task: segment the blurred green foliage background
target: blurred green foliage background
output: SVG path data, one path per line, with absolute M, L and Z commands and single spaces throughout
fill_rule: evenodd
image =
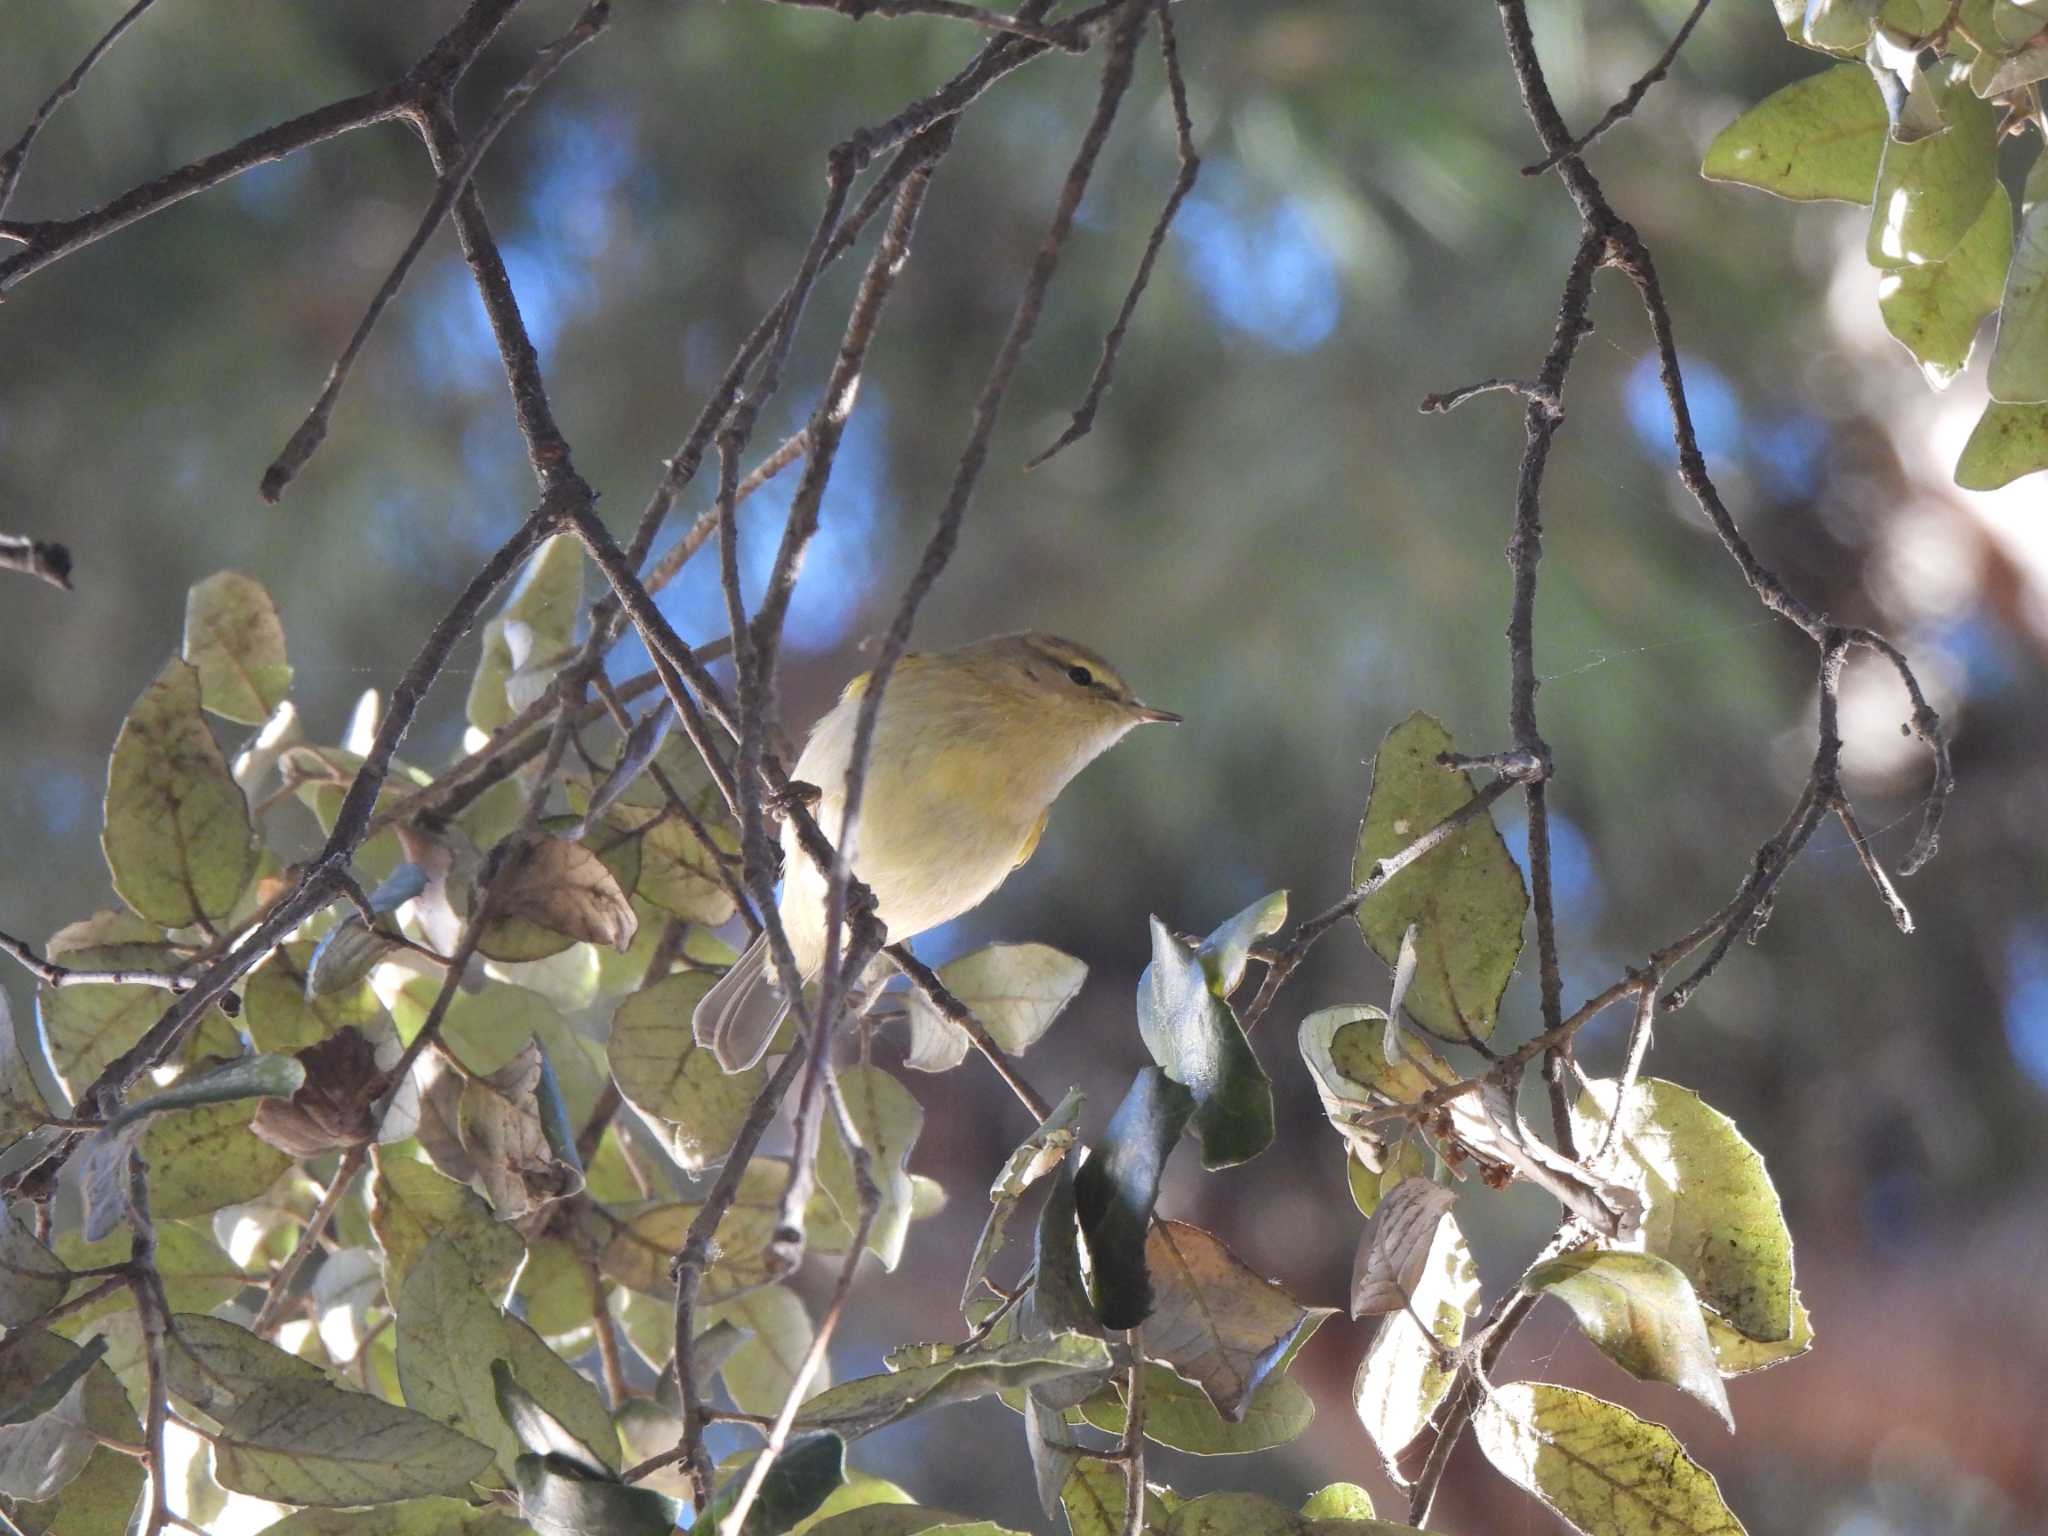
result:
M 1090 988 L 1026 1066 L 1049 1095 L 1082 1083 L 1099 1117 L 1142 1056 L 1129 1005 L 1150 911 L 1199 932 L 1278 885 L 1304 915 L 1341 895 L 1377 739 L 1414 707 L 1438 713 L 1471 751 L 1506 746 L 1506 536 L 1522 430 L 1509 395 L 1421 418 L 1423 393 L 1536 368 L 1578 226 L 1558 185 L 1517 174 L 1535 156 L 1490 6 L 1191 0 L 1177 12 L 1203 165 L 1092 437 L 1032 475 L 1020 469 L 1077 400 L 1173 171 L 1172 123 L 1156 58 L 1148 58 L 1085 204 L 954 563 L 918 631 L 932 645 L 1028 624 L 1084 638 L 1190 723 L 1112 753 L 1064 798 L 1036 860 L 979 913 L 919 946 L 936 960 L 989 936 L 1051 941 L 1092 963 Z M 1820 61 L 1787 45 L 1765 0 L 1720 0 L 1648 104 L 1593 151 L 1593 166 L 1661 263 L 1711 464 L 1760 553 L 1815 604 L 1907 643 L 1954 731 L 1959 790 L 1938 860 L 1904 888 L 1921 931 L 1900 937 L 1832 827 L 1786 880 L 1770 930 L 1659 1031 L 1650 1070 L 1696 1087 L 1762 1147 L 1785 1195 L 1819 1348 L 1734 1390 L 1738 1437 L 1671 1393 L 1624 1380 L 1545 1308 L 1502 1369 L 1591 1387 L 1674 1424 L 1757 1532 L 2019 1532 L 2048 1512 L 2044 1191 L 2048 1191 L 2048 834 L 2041 815 L 2048 494 L 2024 482 L 1997 505 L 1946 486 L 1942 417 L 1904 353 L 1878 335 L 1856 209 L 1793 206 L 1696 179 L 1700 148 L 1737 111 Z M 283 608 L 309 731 L 335 740 L 362 690 L 387 686 L 532 492 L 482 312 L 444 229 L 371 342 L 318 457 L 275 510 L 255 490 L 413 226 L 432 186 L 421 146 L 396 123 L 348 135 L 176 206 L 24 281 L 0 308 L 0 527 L 72 545 L 75 595 L 10 577 L 0 591 L 0 926 L 34 940 L 112 900 L 96 841 L 106 754 L 125 710 L 177 644 L 186 587 L 221 567 L 258 576 Z M 818 211 L 826 149 L 944 79 L 980 39 L 944 20 L 849 22 L 746 0 L 690 5 L 633 0 L 499 141 L 479 177 L 577 459 L 622 534 L 740 339 L 789 278 Z M 1616 277 L 1604 278 L 1550 477 L 1537 649 L 1554 784 L 1568 1005 L 1725 900 L 1797 791 L 1811 750 L 1811 648 L 1761 612 L 1676 484 L 1642 316 Z M 799 730 L 862 660 L 918 552 L 1095 88 L 1095 64 L 1050 55 L 1002 84 L 966 118 L 876 346 L 791 623 L 790 726 Z M 44 133 L 10 216 L 64 216 L 288 115 L 393 78 L 456 8 L 188 0 L 152 11 Z M 1250 1167 L 1205 1178 L 1182 1158 L 1161 1209 L 1210 1225 L 1309 1303 L 1339 1303 L 1358 1226 L 1292 1035 L 1310 1007 L 1384 997 L 1385 972 L 1345 930 L 1322 945 L 1255 1040 L 1282 1093 L 1281 1144 Z M 956 1194 L 891 1283 L 866 1282 L 842 1371 L 948 1315 L 987 1179 L 1025 1120 L 974 1064 L 915 1086 L 931 1115 L 916 1164 Z M 992 1401 L 877 1437 L 867 1458 L 933 1503 L 1033 1521 L 1023 1440 Z M 1387 1489 L 1347 1401 L 1364 1329 L 1332 1323 L 1302 1360 L 1323 1412 L 1308 1438 L 1248 1468 L 1159 1454 L 1154 1477 L 1292 1496 L 1339 1476 Z M 1550 0 L 1531 9 L 1559 103 L 1583 126 L 1648 65 L 1689 7 L 1672 0 Z M 1890 861 L 1907 848 L 1926 772 L 1890 675 L 1858 661 L 1844 702 L 1849 785 Z M 0 130 L 10 135 L 113 17 L 111 5 L 12 6 L 0 22 Z M 821 385 L 857 271 L 843 263 L 822 284 L 761 447 L 795 427 Z M 1464 1216 L 1490 1286 L 1511 1283 L 1550 1227 L 1548 1202 L 1522 1190 Z M 1449 1530 L 1540 1530 L 1549 1519 L 1465 1450 L 1439 1507 Z M 489 102 L 572 11 L 535 0 L 481 63 L 464 100 Z M 437 764 L 457 750 L 471 643 L 435 692 L 406 757 Z M 662 599 L 688 638 L 724 630 L 708 565 Z M 765 573 L 794 473 L 743 509 L 745 562 Z M 1613 1066 L 1627 1021 L 1611 1015 L 1582 1039 L 1589 1066 Z M 1534 986 L 1511 989 L 1504 1030 L 1530 1032 Z

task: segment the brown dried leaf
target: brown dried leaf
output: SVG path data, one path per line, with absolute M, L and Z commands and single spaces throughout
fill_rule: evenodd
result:
M 579 940 L 609 945 L 624 954 L 638 929 L 638 918 L 618 881 L 595 852 L 578 843 L 555 837 L 540 837 L 507 853 L 507 865 L 498 878 L 498 910 L 506 917 L 519 918 Z
M 1363 1233 L 1357 1253 L 1351 1291 L 1351 1316 L 1355 1318 L 1401 1311 L 1408 1305 L 1426 1266 L 1439 1222 L 1448 1218 L 1457 1197 L 1454 1191 L 1427 1178 L 1408 1178 L 1387 1193 Z

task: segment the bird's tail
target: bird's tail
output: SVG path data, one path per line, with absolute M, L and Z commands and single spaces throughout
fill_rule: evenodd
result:
M 698 1003 L 693 1016 L 693 1035 L 698 1044 L 712 1050 L 721 1067 L 730 1074 L 751 1068 L 764 1054 L 789 1006 L 773 983 L 768 942 L 765 934 L 757 937 Z

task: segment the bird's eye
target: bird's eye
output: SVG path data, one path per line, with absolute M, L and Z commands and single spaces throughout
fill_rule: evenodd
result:
M 1067 675 L 1072 682 L 1081 687 L 1091 687 L 1095 680 L 1092 673 L 1086 666 L 1076 665 L 1068 669 Z

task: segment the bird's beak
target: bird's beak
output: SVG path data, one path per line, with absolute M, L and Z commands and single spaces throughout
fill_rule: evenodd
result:
M 1165 723 L 1178 724 L 1183 722 L 1183 717 L 1177 713 L 1148 706 L 1141 703 L 1133 703 L 1132 711 L 1141 723 Z

